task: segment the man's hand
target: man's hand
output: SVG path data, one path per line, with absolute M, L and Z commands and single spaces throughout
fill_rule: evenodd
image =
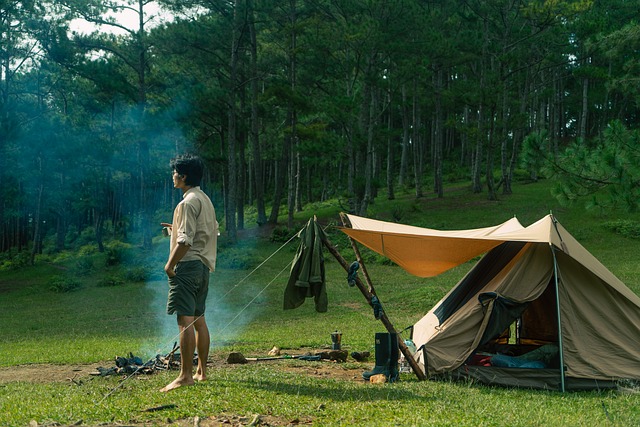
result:
M 167 262 L 164 269 L 166 274 L 167 274 L 167 277 L 170 278 L 174 277 L 176 274 L 173 267 L 170 262 Z
M 169 258 L 165 266 L 165 272 L 170 279 L 176 275 L 174 269 L 176 265 L 180 262 L 189 250 L 190 246 L 183 243 L 178 243 L 172 250 L 169 256 Z
M 163 236 L 168 237 L 171 235 L 172 231 L 172 224 L 168 223 L 162 223 L 160 224 L 162 227 L 162 232 Z

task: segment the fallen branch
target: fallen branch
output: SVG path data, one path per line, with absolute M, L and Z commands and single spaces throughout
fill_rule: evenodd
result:
M 178 408 L 177 407 L 177 405 L 173 404 L 164 404 L 166 405 L 162 405 L 155 407 L 145 409 L 141 412 L 155 412 L 163 410 L 172 409 Z

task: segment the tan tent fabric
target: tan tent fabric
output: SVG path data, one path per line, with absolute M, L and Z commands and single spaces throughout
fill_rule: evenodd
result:
M 418 353 L 418 360 L 426 369 L 428 375 L 457 371 L 477 348 L 493 310 L 493 304 L 482 306 L 477 296 L 485 292 L 492 292 L 517 304 L 535 301 L 535 316 L 523 316 L 541 323 L 527 326 L 527 335 L 534 342 L 537 325 L 546 340 L 550 337 L 549 331 L 557 330 L 555 275 L 557 270 L 562 347 L 566 377 L 582 387 L 582 380 L 603 381 L 630 378 L 640 381 L 640 299 L 578 242 L 551 214 L 525 228 L 515 218 L 497 226 L 470 230 L 443 231 L 384 222 L 348 215 L 353 228 L 342 231 L 372 250 L 388 257 L 410 273 L 423 277 L 433 276 L 482 254 L 483 258 L 448 294 L 414 325 L 414 343 L 425 350 Z M 495 262 L 503 253 L 505 257 L 500 263 Z M 523 375 L 532 370 L 522 369 Z M 544 292 L 547 298 L 538 299 Z
M 595 378 L 599 379 L 618 378 L 629 378 L 640 379 L 640 304 L 624 297 L 614 288 L 561 252 L 557 257 L 560 264 L 560 279 L 562 283 L 560 290 L 561 320 L 567 370 L 567 375 L 579 378 Z
M 495 227 L 465 230 L 444 231 L 410 226 L 368 219 L 352 215 L 348 215 L 352 228 L 342 229 L 345 233 L 372 250 L 385 256 L 412 274 L 421 277 L 432 277 L 442 273 L 486 252 L 501 243 L 498 235 L 524 229 L 515 217 Z
M 537 222 L 517 232 L 506 233 L 502 233 L 499 237 L 505 241 L 520 241 L 546 243 L 552 244 L 560 250 L 570 256 L 582 265 L 586 266 L 595 274 L 626 297 L 636 302 L 640 306 L 640 298 L 636 295 L 603 265 L 588 251 L 559 223 L 549 214 Z

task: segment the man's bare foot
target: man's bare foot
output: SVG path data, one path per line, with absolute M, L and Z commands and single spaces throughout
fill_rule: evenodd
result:
M 194 385 L 194 381 L 193 378 L 184 378 L 178 377 L 172 382 L 160 390 L 162 392 L 167 392 L 180 387 Z
M 205 375 L 197 373 L 193 376 L 193 380 L 199 382 L 208 380 L 206 374 L 203 374 Z
M 193 380 L 198 382 L 205 381 L 207 380 L 206 367 L 207 366 L 200 366 L 200 363 L 199 365 L 195 371 L 195 373 L 193 376 Z

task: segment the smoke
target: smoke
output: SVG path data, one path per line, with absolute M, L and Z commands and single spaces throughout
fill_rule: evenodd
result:
M 210 278 L 205 315 L 211 338 L 210 349 L 232 345 L 240 340 L 244 331 L 260 313 L 266 296 L 261 293 L 263 287 L 249 280 L 250 271 L 257 266 L 238 266 L 228 259 L 233 258 L 236 253 L 253 254 L 255 250 L 255 242 L 250 239 L 246 239 L 236 247 L 219 250 L 216 271 L 210 273 Z M 146 292 L 148 296 L 148 310 L 154 318 L 156 327 L 156 335 L 140 350 L 146 357 L 153 357 L 157 354 L 165 354 L 172 350 L 175 342 L 180 340 L 176 316 L 166 314 L 166 307 L 168 292 L 168 284 L 163 269 L 169 254 L 169 238 L 164 238 L 155 244 L 153 254 L 149 255 L 148 265 L 153 267 L 156 272 L 151 279 L 146 282 Z M 255 261 L 256 257 L 248 254 L 249 259 Z
M 223 347 L 234 343 L 254 318 L 257 313 L 256 307 L 251 303 L 252 299 L 244 290 L 240 290 L 240 296 L 230 294 L 224 295 L 226 286 L 218 281 L 215 272 L 211 274 L 209 292 L 207 299 L 205 316 L 211 337 L 210 349 Z M 179 333 L 176 315 L 167 315 L 166 310 L 166 305 L 168 290 L 168 285 L 165 280 L 148 281 L 145 288 L 149 296 L 149 311 L 152 311 L 157 331 L 156 336 L 143 346 L 141 353 L 148 357 L 153 357 L 157 354 L 165 354 L 172 350 L 175 342 L 179 342 Z

